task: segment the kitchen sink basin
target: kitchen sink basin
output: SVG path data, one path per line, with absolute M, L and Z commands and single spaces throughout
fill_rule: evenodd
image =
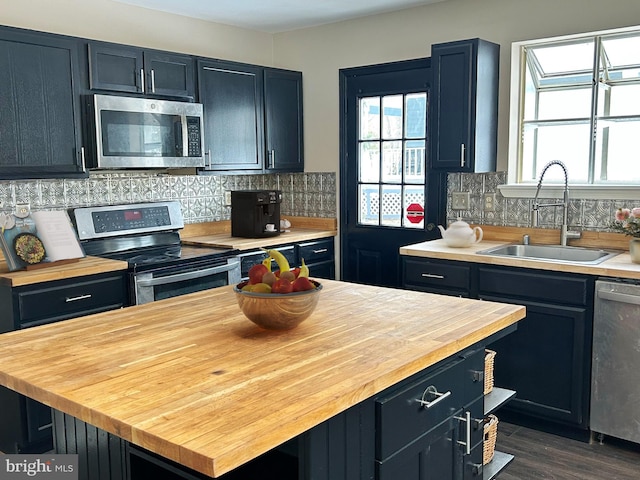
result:
M 619 252 L 587 248 L 556 245 L 539 245 L 507 244 L 477 252 L 478 254 L 496 256 L 537 260 L 579 264 L 587 264 L 594 265 L 602 262 L 619 254 Z

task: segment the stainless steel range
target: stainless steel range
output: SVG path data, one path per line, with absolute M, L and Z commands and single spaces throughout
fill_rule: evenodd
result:
M 96 256 L 127 261 L 129 265 L 130 299 L 131 304 L 141 304 L 216 287 L 240 282 L 240 262 L 237 250 L 198 246 L 182 245 L 178 231 L 185 226 L 179 202 L 170 201 L 81 208 L 74 209 L 71 213 L 79 238 L 86 254 Z

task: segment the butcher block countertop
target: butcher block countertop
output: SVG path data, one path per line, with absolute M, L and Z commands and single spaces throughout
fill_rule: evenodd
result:
M 36 268 L 28 270 L 19 270 L 11 272 L 5 261 L 0 261 L 0 284 L 7 285 L 13 287 L 28 285 L 51 281 L 122 270 L 126 270 L 128 266 L 127 262 L 88 256 L 83 258 L 60 262 L 55 262 L 49 265 L 41 264 Z
M 509 243 L 504 241 L 482 241 L 469 247 L 459 248 L 448 247 L 443 240 L 439 239 L 405 246 L 400 248 L 400 255 L 430 258 L 436 258 L 486 264 L 512 266 L 517 267 L 585 274 L 599 276 L 635 279 L 640 279 L 640 265 L 632 262 L 628 251 L 624 251 L 617 255 L 597 265 L 576 264 L 564 263 L 556 261 L 546 261 L 522 258 L 503 257 L 488 255 L 477 254 L 477 252 Z
M 337 232 L 329 230 L 321 230 L 297 228 L 293 228 L 288 232 L 284 232 L 279 235 L 273 237 L 257 238 L 248 238 L 234 237 L 227 233 L 222 233 L 207 235 L 188 237 L 183 237 L 182 242 L 186 244 L 210 246 L 222 248 L 228 248 L 241 250 L 249 250 L 269 246 L 275 246 L 284 244 L 301 242 L 336 236 Z
M 0 383 L 50 406 L 209 476 L 220 476 L 406 378 L 523 319 L 526 310 L 519 306 L 325 280 L 316 311 L 296 329 L 284 332 L 268 332 L 254 325 L 241 314 L 230 286 L 0 335 Z
M 186 225 L 184 230 L 181 234 L 182 243 L 188 244 L 209 246 L 221 248 L 228 248 L 242 250 L 250 250 L 270 246 L 301 242 L 337 236 L 337 223 L 335 218 L 290 217 L 291 228 L 277 236 L 258 238 L 247 238 L 235 237 L 231 235 L 231 226 L 230 221 L 225 221 Z

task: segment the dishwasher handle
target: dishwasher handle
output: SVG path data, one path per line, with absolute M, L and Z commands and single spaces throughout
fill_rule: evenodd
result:
M 598 290 L 597 293 L 598 298 L 606 300 L 636 305 L 640 305 L 640 295 L 635 295 L 616 292 L 609 290 Z

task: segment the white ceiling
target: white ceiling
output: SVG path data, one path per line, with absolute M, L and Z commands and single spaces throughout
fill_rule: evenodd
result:
M 224 24 L 272 33 L 276 33 L 330 23 L 418 6 L 441 2 L 447 0 L 113 0 L 118 2 Z

